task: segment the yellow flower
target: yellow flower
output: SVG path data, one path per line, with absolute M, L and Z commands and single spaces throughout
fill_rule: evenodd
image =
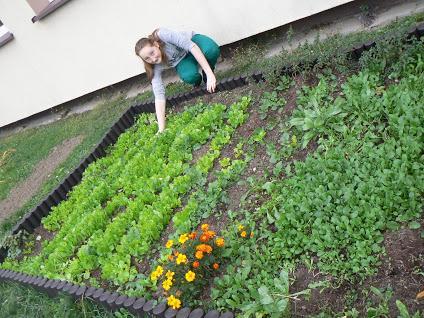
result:
M 223 247 L 224 245 L 224 239 L 222 238 L 217 238 L 216 241 L 216 245 L 219 247 Z
M 242 225 L 238 225 L 238 231 L 242 231 L 244 228 L 244 226 Z
M 176 298 L 172 295 L 171 295 L 167 298 L 168 304 L 168 305 L 174 309 L 177 309 L 181 307 L 181 301 L 177 298 Z
M 175 273 L 169 270 L 168 270 L 166 274 L 165 274 L 167 278 L 168 279 L 172 279 Z
M 209 225 L 207 224 L 202 224 L 201 227 L 202 231 L 208 231 L 209 227 Z
M 154 271 L 152 272 L 150 277 L 152 281 L 156 281 L 158 277 L 158 275 L 156 271 Z
M 247 234 L 246 231 L 242 231 L 240 235 L 241 235 L 241 237 L 245 238 Z
M 181 253 L 179 254 L 178 255 L 176 261 L 176 262 L 179 266 L 181 263 L 187 263 L 187 259 L 186 255 L 185 255 Z
M 192 282 L 195 278 L 195 273 L 191 271 L 189 271 L 185 274 L 185 278 L 188 282 Z
M 179 243 L 184 244 L 189 238 L 188 239 L 188 234 L 184 234 L 180 235 L 179 239 Z
M 172 284 L 172 281 L 170 279 L 166 279 L 168 280 L 163 281 L 162 285 L 163 289 L 167 291 L 171 288 Z
M 163 271 L 163 267 L 161 266 L 157 266 L 156 270 L 151 273 L 151 280 L 155 281 L 156 280 L 162 275 Z
M 165 248 L 171 248 L 173 245 L 173 240 L 168 240 L 165 246 L 167 247 Z
M 159 267 L 158 265 L 155 271 L 157 272 L 158 276 L 161 276 L 162 275 L 164 270 L 163 271 L 163 267 L 159 265 Z

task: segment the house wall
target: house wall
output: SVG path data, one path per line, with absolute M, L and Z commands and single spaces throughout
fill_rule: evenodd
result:
M 0 19 L 14 36 L 13 40 L 0 48 L 0 127 L 58 105 L 96 90 L 116 83 L 144 72 L 142 64 L 134 54 L 134 44 L 139 38 L 147 35 L 158 26 L 162 26 L 177 30 L 191 30 L 211 36 L 221 45 L 228 44 L 351 1 L 352 0 L 287 0 L 283 1 L 271 0 L 259 1 L 255 0 L 209 1 L 188 0 L 158 1 L 149 2 L 132 0 L 113 1 L 109 0 L 71 0 L 51 14 L 38 22 L 33 23 L 31 19 L 35 14 L 26 1 L 0 0 Z

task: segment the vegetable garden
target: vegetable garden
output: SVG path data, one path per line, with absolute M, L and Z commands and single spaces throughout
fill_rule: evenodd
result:
M 157 126 L 153 114 L 141 114 L 134 125 L 121 135 L 115 144 L 107 149 L 107 154 L 88 166 L 80 183 L 72 188 L 66 199 L 53 208 L 33 234 L 23 234 L 23 240 L 16 245 L 10 244 L 8 257 L 0 266 L 4 269 L 104 289 L 132 297 L 142 297 L 153 306 L 160 304 L 169 317 L 185 308 L 202 308 L 211 317 L 219 317 L 218 312 L 232 312 L 239 317 L 271 317 L 320 315 L 357 317 L 365 313 L 372 317 L 400 315 L 420 316 L 423 301 L 414 297 L 424 288 L 423 208 L 424 47 L 421 39 L 394 37 L 379 42 L 357 60 L 345 56 L 325 65 L 304 66 L 282 75 L 271 66 L 265 82 L 246 86 L 175 106 L 168 118 L 168 127 L 163 134 L 156 134 Z M 389 244 L 397 232 L 408 236 L 408 244 L 416 246 L 408 255 L 401 254 L 401 248 L 391 250 Z M 405 256 L 403 265 L 384 271 L 398 255 Z M 406 287 L 410 293 L 400 293 Z

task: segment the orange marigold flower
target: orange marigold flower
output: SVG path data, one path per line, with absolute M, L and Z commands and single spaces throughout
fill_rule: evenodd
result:
M 242 231 L 240 235 L 241 235 L 241 237 L 245 238 L 247 235 L 246 231 Z
M 254 235 L 252 231 L 250 234 L 250 238 L 253 238 Z
M 193 268 L 197 268 L 201 265 L 200 264 L 197 260 L 193 262 Z
M 175 258 L 171 255 L 168 255 L 168 259 L 169 261 L 173 261 L 174 259 Z
M 189 238 L 193 240 L 196 238 L 197 234 L 196 232 L 193 232 L 189 234 Z
M 202 251 L 198 251 L 195 253 L 195 257 L 200 260 L 201 259 L 203 258 L 203 252 Z
M 201 227 L 202 231 L 208 231 L 209 229 L 209 225 L 207 224 L 202 224 Z
M 206 234 L 211 238 L 215 237 L 216 234 L 215 231 L 207 231 L 207 233 Z
M 178 251 L 174 251 L 174 255 L 177 256 L 179 255 L 179 252 Z
M 214 263 L 213 266 L 214 269 L 217 270 L 219 269 L 219 264 L 218 263 Z
M 196 250 L 201 251 L 207 253 L 211 253 L 213 249 L 212 248 L 210 245 L 205 244 L 201 244 L 196 247 Z
M 202 234 L 200 237 L 200 241 L 203 242 L 208 242 L 208 241 L 210 237 L 206 234 Z
M 212 251 L 212 246 L 211 246 L 207 244 L 201 244 L 196 247 L 196 248 L 198 251 L 202 251 L 202 252 L 210 254 Z
M 219 247 L 223 247 L 225 242 L 223 238 L 217 238 L 216 241 L 215 240 L 217 246 Z

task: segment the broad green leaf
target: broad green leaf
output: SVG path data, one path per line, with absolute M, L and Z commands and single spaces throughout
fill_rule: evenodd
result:
M 261 304 L 265 305 L 273 303 L 274 299 L 270 296 L 268 288 L 265 286 L 261 286 L 258 290 L 260 298 L 260 300 Z
M 400 315 L 401 318 L 409 318 L 410 316 L 410 315 L 407 308 L 406 307 L 400 300 L 396 300 L 396 305 L 399 311 Z
M 409 228 L 412 229 L 419 229 L 421 227 L 420 223 L 416 222 L 417 221 L 413 221 L 409 223 Z

